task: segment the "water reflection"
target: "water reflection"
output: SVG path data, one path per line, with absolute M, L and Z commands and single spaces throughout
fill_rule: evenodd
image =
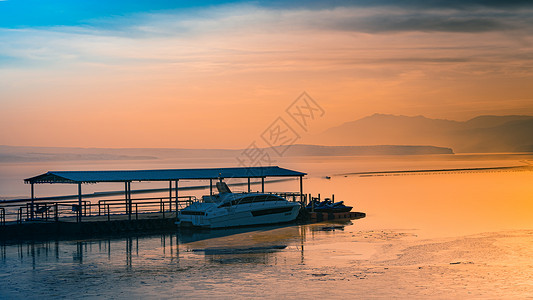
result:
M 276 264 L 276 254 L 286 250 L 288 246 L 299 242 L 303 244 L 304 236 L 304 231 L 302 226 L 263 226 L 265 227 L 241 228 L 236 228 L 201 232 L 181 231 L 179 234 L 179 239 L 183 244 L 184 249 L 197 255 L 203 255 L 208 263 L 229 264 L 238 264 L 242 263 L 253 264 Z
M 198 259 L 203 259 L 204 263 L 231 264 L 239 263 L 254 264 L 277 264 L 279 254 L 285 252 L 298 252 L 298 259 L 296 263 L 303 264 L 305 260 L 305 244 L 309 234 L 313 237 L 318 234 L 329 234 L 334 231 L 342 230 L 347 223 L 339 222 L 333 224 L 311 225 L 271 226 L 198 231 L 194 230 L 182 230 L 149 235 L 112 236 L 99 239 L 34 241 L 15 244 L 8 244 L 4 243 L 0 245 L 0 257 L 2 265 L 6 266 L 14 263 L 13 259 L 17 257 L 18 267 L 27 266 L 34 270 L 48 266 L 97 264 L 108 267 L 118 267 L 123 266 L 127 270 L 131 270 L 136 267 L 170 263 L 179 265 L 181 260 L 184 265 L 199 263 Z
M 383 298 L 394 297 L 394 290 L 424 293 L 420 288 L 429 282 L 426 276 L 433 280 L 445 280 L 444 289 L 452 289 L 458 281 L 468 280 L 474 274 L 480 275 L 470 284 L 483 287 L 483 271 L 505 276 L 511 265 L 518 271 L 512 277 L 514 283 L 519 282 L 531 264 L 531 248 L 523 246 L 531 244 L 533 235 L 531 231 L 501 234 L 495 233 L 464 238 L 421 241 L 404 232 L 389 230 L 360 231 L 358 220 L 351 223 L 323 223 L 308 225 L 206 231 L 202 232 L 163 232 L 158 234 L 119 236 L 88 240 L 47 241 L 12 244 L 0 244 L 0 292 L 1 298 L 35 298 L 35 291 L 46 298 L 71 298 L 76 294 L 97 298 L 142 298 L 195 298 L 228 298 L 238 294 L 244 298 L 253 298 L 257 290 L 274 298 L 294 298 L 305 295 L 335 298 L 344 294 L 352 298 L 362 294 Z M 505 267 L 489 267 L 494 264 L 505 263 Z M 509 248 L 515 251 L 512 257 L 507 256 Z

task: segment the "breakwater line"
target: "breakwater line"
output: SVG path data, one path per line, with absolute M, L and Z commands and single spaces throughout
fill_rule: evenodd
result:
M 347 173 L 335 174 L 332 176 L 358 176 L 362 177 L 377 176 L 387 176 L 410 175 L 430 174 L 439 173 L 450 173 L 473 172 L 494 172 L 517 171 L 533 171 L 533 166 L 527 165 L 523 166 L 513 166 L 491 167 L 462 168 L 436 169 L 403 170 L 382 171 L 360 172 L 353 172 Z

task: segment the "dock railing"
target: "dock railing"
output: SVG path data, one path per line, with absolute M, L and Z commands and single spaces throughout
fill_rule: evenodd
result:
M 136 209 L 137 213 L 152 212 L 159 212 L 164 215 L 167 212 L 171 212 L 182 209 L 189 205 L 196 200 L 196 196 L 179 196 L 177 202 L 175 197 L 170 198 L 168 197 L 141 198 L 137 199 L 131 199 L 133 205 L 137 207 Z M 115 214 L 127 213 L 127 205 L 124 199 L 108 199 L 104 200 L 99 200 L 98 203 L 92 205 L 98 207 L 98 215 L 104 215 L 112 213 Z M 113 210 L 109 209 L 113 208 Z
M 17 203 L 4 203 L 0 204 L 0 225 L 5 225 L 6 222 L 13 222 L 20 223 L 28 221 L 55 222 L 62 221 L 72 222 L 76 218 L 81 211 L 82 223 L 84 218 L 91 217 L 103 216 L 110 220 L 116 217 L 127 215 L 138 220 L 140 214 L 153 213 L 159 213 L 162 218 L 170 217 L 171 212 L 175 217 L 175 212 L 184 208 L 197 200 L 195 196 L 181 196 L 176 199 L 176 197 L 166 197 L 144 198 L 131 199 L 132 211 L 128 211 L 128 204 L 124 198 L 118 199 L 110 199 L 100 200 L 95 203 L 87 200 L 82 201 L 80 206 L 78 200 L 50 201 L 40 201 Z
M 129 209 L 129 204 L 124 198 L 104 199 L 94 202 L 87 200 L 82 201 L 80 206 L 78 200 L 61 200 L 57 201 L 49 200 L 43 201 L 35 200 L 32 206 L 32 202 L 15 203 L 4 203 L 0 204 L 0 225 L 2 226 L 11 222 L 21 223 L 29 221 L 50 222 L 75 222 L 79 211 L 81 216 L 81 222 L 92 220 L 106 221 L 124 219 L 124 215 L 129 219 L 139 219 L 144 213 L 144 218 L 169 218 L 176 217 L 176 212 L 188 206 L 196 201 L 203 201 L 193 196 L 179 196 L 178 198 L 174 197 L 165 197 L 137 198 L 131 199 L 131 212 Z M 305 206 L 310 195 L 293 192 L 269 192 L 272 194 L 280 196 L 290 201 L 298 202 Z M 32 216 L 32 207 L 33 209 L 33 219 Z M 146 214 L 153 214 L 149 216 Z
M 295 192 L 269 192 L 269 194 L 273 194 L 279 196 L 280 196 L 288 200 L 288 201 L 299 202 L 304 206 L 307 204 L 307 196 L 306 194 L 302 194 Z
M 15 221 L 19 223 L 30 220 L 49 221 L 58 221 L 59 217 L 75 217 L 79 209 L 78 201 L 73 201 L 49 202 L 36 202 L 33 206 L 33 211 L 34 217 L 31 219 L 32 203 L 16 204 L 4 204 L 0 209 L 4 211 L 4 220 L 8 222 L 11 221 Z M 81 208 L 83 216 L 91 216 L 92 204 L 88 201 L 82 201 L 82 206 Z

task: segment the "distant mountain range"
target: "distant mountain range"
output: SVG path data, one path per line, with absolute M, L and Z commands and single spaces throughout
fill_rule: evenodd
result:
M 464 122 L 439 119 L 432 119 L 421 116 L 409 116 L 378 114 L 370 116 L 334 127 L 308 139 L 312 143 L 319 143 L 323 145 L 427 145 L 452 148 L 455 152 L 533 152 L 533 116 L 512 115 L 508 116 L 480 116 Z
M 410 116 L 376 114 L 331 128 L 318 135 L 306 136 L 305 140 L 308 144 L 291 145 L 288 149 L 280 148 L 270 153 L 283 153 L 283 156 L 339 156 L 376 155 L 404 155 L 427 154 L 518 152 L 533 152 L 533 116 L 480 116 L 464 122 L 428 118 L 421 116 Z M 63 147 L 21 147 L 0 145 L 0 162 L 66 161 L 111 160 L 152 160 L 174 158 L 222 158 L 233 159 L 241 155 L 244 149 L 202 149 L 158 148 L 85 148 Z

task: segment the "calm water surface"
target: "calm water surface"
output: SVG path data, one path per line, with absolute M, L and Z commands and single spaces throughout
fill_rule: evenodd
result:
M 356 297 L 361 298 L 533 298 L 533 172 L 478 172 L 430 173 L 418 175 L 359 177 L 338 174 L 361 171 L 518 165 L 525 160 L 514 156 L 486 157 L 473 156 L 460 158 L 419 157 L 415 159 L 367 158 L 310 158 L 286 162 L 279 165 L 311 173 L 304 183 L 305 192 L 327 196 L 335 194 L 335 200 L 342 200 L 367 214 L 366 218 L 344 223 L 326 223 L 298 226 L 278 226 L 196 232 L 177 231 L 150 235 L 109 237 L 90 240 L 69 240 L 0 244 L 0 297 L 5 299 L 36 298 L 140 298 L 294 298 L 303 299 Z M 268 190 L 298 190 L 298 181 L 267 185 Z M 37 171 L 38 165 L 22 167 L 34 176 L 47 170 Z M 12 187 L 13 192 L 4 194 L 8 196 L 24 194 L 18 187 Z M 2 178 L 15 177 L 8 172 L 2 171 Z M 148 165 L 131 168 L 152 168 Z M 3 165 L 3 170 L 15 168 Z

